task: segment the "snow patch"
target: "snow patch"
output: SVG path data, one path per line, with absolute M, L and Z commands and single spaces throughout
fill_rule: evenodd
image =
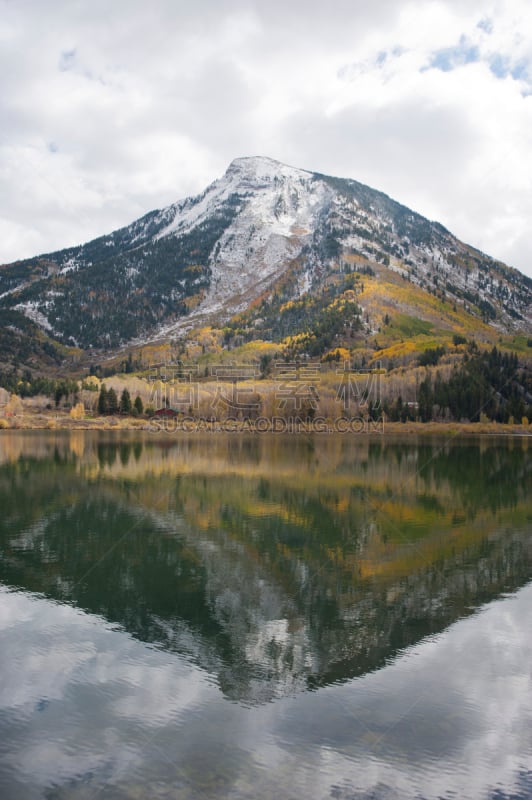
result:
M 82 266 L 76 257 L 71 257 L 65 262 L 59 271 L 59 274 L 63 275 L 69 272 L 74 271 L 78 269 Z
M 31 301 L 27 301 L 29 302 L 17 304 L 14 309 L 22 312 L 27 317 L 43 329 L 52 333 L 54 332 L 52 327 L 46 316 L 40 311 L 39 311 L 36 303 Z

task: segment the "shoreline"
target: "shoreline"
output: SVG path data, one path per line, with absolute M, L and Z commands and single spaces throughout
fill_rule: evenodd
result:
M 462 436 L 508 436 L 521 439 L 532 438 L 532 425 L 485 422 L 472 423 L 468 422 L 393 422 L 383 421 L 368 423 L 360 419 L 350 423 L 347 419 L 339 427 L 338 422 L 323 420 L 318 427 L 314 422 L 293 426 L 288 419 L 283 425 L 258 427 L 252 422 L 232 419 L 213 422 L 189 419 L 187 425 L 177 420 L 151 419 L 128 417 L 89 417 L 75 420 L 67 413 L 52 413 L 26 414 L 0 419 L 0 435 L 17 431 L 116 431 L 145 432 L 155 435 L 179 435 L 188 436 L 195 433 L 234 433 L 259 435 L 266 433 L 292 435 L 359 435 L 379 438 L 399 434 Z

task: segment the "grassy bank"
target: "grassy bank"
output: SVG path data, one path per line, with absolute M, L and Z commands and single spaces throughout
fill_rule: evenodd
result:
M 185 431 L 181 422 L 123 416 L 99 416 L 88 415 L 79 419 L 73 418 L 68 411 L 47 410 L 35 412 L 30 410 L 9 418 L 0 418 L 0 436 L 4 431 L 21 430 L 110 430 L 147 431 L 164 435 L 179 434 L 186 435 L 194 431 L 258 433 L 268 432 L 266 428 L 249 421 L 230 420 L 210 422 L 189 420 Z M 491 422 L 470 423 L 466 422 L 390 422 L 385 420 L 377 423 L 365 423 L 360 419 L 358 424 L 354 424 L 349 428 L 345 425 L 335 426 L 333 421 L 325 421 L 321 424 L 310 423 L 306 429 L 304 424 L 299 426 L 281 425 L 277 432 L 289 435 L 296 433 L 315 433 L 319 435 L 334 434 L 380 436 L 404 434 L 414 434 L 420 436 L 442 435 L 451 436 L 507 436 L 532 438 L 532 425 L 506 424 Z

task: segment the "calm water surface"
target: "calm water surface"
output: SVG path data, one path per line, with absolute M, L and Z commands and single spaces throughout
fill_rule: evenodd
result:
M 275 798 L 515 800 L 532 797 L 532 441 L 425 441 L 339 436 L 289 437 L 232 435 L 173 437 L 87 432 L 0 432 L 0 799 L 5 800 L 66 800 L 160 798 Z

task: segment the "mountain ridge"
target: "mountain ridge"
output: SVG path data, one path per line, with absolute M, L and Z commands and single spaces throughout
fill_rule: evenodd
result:
M 436 299 L 493 328 L 494 333 L 526 333 L 532 330 L 532 279 L 460 241 L 437 222 L 430 221 L 381 192 L 351 179 L 337 178 L 285 165 L 266 156 L 233 159 L 223 176 L 209 185 L 203 192 L 152 212 L 109 234 L 80 245 L 0 266 L 0 322 L 15 335 L 29 325 L 34 337 L 47 339 L 49 347 L 110 351 L 149 341 L 186 336 L 194 327 L 205 325 L 222 327 L 234 317 L 283 294 L 285 302 L 319 294 L 348 274 L 373 273 L 392 286 L 396 276 Z M 366 335 L 377 332 L 385 316 L 361 306 L 359 317 L 366 312 Z M 423 317 L 422 303 L 415 312 Z

